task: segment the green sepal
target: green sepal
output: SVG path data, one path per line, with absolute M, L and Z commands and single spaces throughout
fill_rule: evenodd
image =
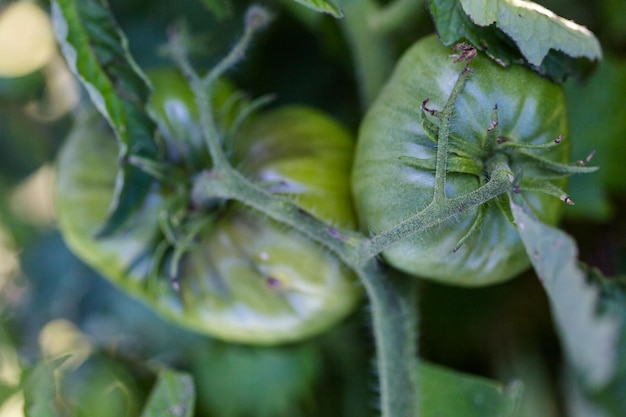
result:
M 498 148 L 515 148 L 519 149 L 542 150 L 549 149 L 559 145 L 562 141 L 563 137 L 559 136 L 551 141 L 543 144 L 539 144 L 523 143 L 516 141 L 511 140 L 505 137 L 498 137 Z
M 491 115 L 491 119 L 490 124 L 487 130 L 486 136 L 482 147 L 488 154 L 492 151 L 498 142 L 498 138 L 500 137 L 500 132 L 498 116 L 497 111 L 497 106 L 494 106 Z
M 536 154 L 519 149 L 516 154 L 528 159 L 530 163 L 534 163 L 538 168 L 547 170 L 555 174 L 560 174 L 569 175 L 579 173 L 591 173 L 596 171 L 600 168 L 594 166 L 590 167 L 577 163 L 565 164 L 553 161 L 550 160 Z
M 470 174 L 480 176 L 484 168 L 481 161 L 452 154 L 447 157 L 446 168 L 447 173 L 455 173 Z M 414 168 L 435 171 L 436 167 L 436 158 L 428 158 L 422 159 L 403 155 L 400 157 L 400 161 L 407 165 Z
M 511 225 L 515 225 L 513 214 L 511 210 L 510 203 L 510 199 L 508 194 L 504 194 L 494 199 L 495 202 L 499 208 L 503 216 L 508 220 Z
M 464 244 L 481 229 L 485 222 L 487 214 L 487 204 L 483 204 L 478 206 L 476 215 L 470 227 L 467 231 L 465 235 L 458 241 L 453 250 L 453 252 L 457 252 L 462 245 Z
M 529 177 L 523 177 L 519 186 L 519 190 L 528 191 L 542 193 L 556 197 L 568 204 L 573 205 L 575 204 L 568 195 L 559 187 L 555 185 L 551 182 L 547 180 L 541 178 Z

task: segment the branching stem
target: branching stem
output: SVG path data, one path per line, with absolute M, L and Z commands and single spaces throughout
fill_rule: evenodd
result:
M 418 417 L 419 403 L 417 372 L 416 332 L 417 310 L 413 282 L 398 283 L 386 276 L 376 261 L 376 256 L 385 249 L 401 240 L 441 223 L 458 214 L 474 208 L 510 190 L 513 176 L 504 157 L 494 159 L 487 168 L 490 178 L 482 187 L 464 196 L 448 199 L 445 194 L 445 181 L 450 123 L 455 102 L 470 72 L 467 66 L 461 73 L 443 111 L 430 113 L 440 118 L 438 134 L 435 191 L 432 202 L 421 211 L 390 230 L 369 238 L 356 231 L 334 228 L 305 211 L 287 197 L 275 194 L 246 178 L 231 165 L 223 148 L 222 135 L 215 123 L 211 103 L 211 87 L 218 78 L 242 58 L 258 25 L 247 25 L 242 37 L 232 50 L 219 64 L 202 78 L 195 72 L 184 54 L 174 54 L 175 59 L 189 80 L 195 95 L 201 120 L 201 126 L 213 164 L 211 169 L 201 173 L 193 179 L 192 205 L 199 208 L 218 200 L 233 200 L 258 211 L 272 219 L 296 230 L 333 253 L 357 274 L 367 293 L 371 307 L 377 355 L 377 369 L 380 380 L 380 404 L 383 417 Z M 346 0 L 344 6 L 351 3 Z
M 444 196 L 439 199 L 434 199 L 421 211 L 392 228 L 376 235 L 367 240 L 362 241 L 362 245 L 358 252 L 358 259 L 368 259 L 383 251 L 394 244 L 409 237 L 445 221 L 456 215 L 464 212 L 487 202 L 511 190 L 514 176 L 503 157 L 495 164 L 491 178 L 486 184 L 470 193 L 462 196 L 450 199 Z
M 450 124 L 453 111 L 457 98 L 462 90 L 467 79 L 471 71 L 467 65 L 462 71 L 454 86 L 451 94 L 446 103 L 442 112 L 438 114 L 441 119 L 439 126 L 437 148 L 435 182 L 434 193 L 432 205 L 436 206 L 441 204 L 446 200 L 445 189 L 445 179 L 447 170 L 446 166 L 448 158 L 448 146 L 450 131 Z

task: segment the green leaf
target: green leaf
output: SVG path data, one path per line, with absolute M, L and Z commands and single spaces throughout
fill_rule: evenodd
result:
M 420 415 L 424 417 L 444 417 L 448 416 L 469 417 L 512 417 L 516 415 L 521 400 L 522 388 L 520 382 L 515 382 L 507 387 L 485 378 L 467 375 L 428 363 L 421 363 L 419 367 L 420 395 L 422 411 Z
M 303 404 L 311 397 L 313 387 L 319 376 L 322 364 L 321 354 L 314 344 L 298 344 L 291 346 L 267 347 L 245 346 L 215 342 L 211 342 L 206 346 L 198 350 L 193 360 L 194 374 L 198 389 L 199 406 L 216 416 L 244 416 L 251 417 L 274 416 L 299 416 Z M 264 384 L 260 381 L 272 381 Z
M 232 5 L 230 0 L 200 0 L 203 5 L 210 11 L 219 19 L 223 19 L 231 16 L 232 12 Z
M 59 361 L 55 363 L 48 360 L 41 360 L 32 368 L 25 371 L 22 380 L 22 387 L 24 394 L 24 407 L 25 415 L 32 417 L 55 417 L 61 415 L 59 411 L 55 406 L 57 404 L 57 386 L 54 373 Z
M 149 84 L 129 53 L 126 38 L 115 23 L 105 0 L 55 0 L 52 4 L 52 19 L 57 37 L 69 66 L 83 84 L 96 108 L 108 121 L 119 141 L 121 169 L 118 175 L 115 196 L 110 208 L 107 222 L 101 230 L 100 235 L 110 234 L 119 228 L 135 211 L 141 204 L 148 193 L 151 177 L 137 168 L 126 163 L 126 158 L 130 155 L 137 155 L 150 159 L 155 159 L 157 155 L 157 147 L 153 137 L 156 127 L 144 108 L 150 93 Z
M 559 81 L 564 81 L 569 75 L 581 79 L 590 74 L 602 57 L 600 44 L 593 34 L 584 27 L 562 18 L 550 11 L 535 3 L 521 0 L 429 0 L 428 7 L 443 44 L 450 45 L 465 39 L 477 48 L 486 52 L 496 61 L 505 65 L 516 63 L 527 65 L 539 73 Z
M 577 259 L 578 248 L 572 238 L 558 229 L 543 224 L 536 220 L 527 207 L 511 202 L 513 215 L 530 260 L 547 293 L 556 325 L 565 351 L 570 362 L 588 391 L 597 392 L 608 387 L 617 379 L 624 378 L 624 357 L 626 353 L 624 349 L 624 320 L 626 316 L 624 309 L 626 304 L 623 299 L 618 303 L 607 301 L 597 282 L 589 282 L 586 272 L 579 265 Z
M 331 14 L 330 15 L 336 18 L 343 18 L 343 14 L 342 10 L 330 2 L 325 0 L 294 0 L 298 3 L 308 8 L 321 13 Z
M 579 175 L 571 177 L 569 181 L 569 192 L 576 205 L 567 210 L 568 216 L 607 221 L 614 213 L 616 208 L 611 206 L 608 196 L 610 192 L 621 195 L 626 194 L 626 165 L 623 157 L 626 153 L 626 142 L 623 138 L 626 127 L 626 119 L 622 110 L 626 108 L 626 60 L 609 55 L 601 64 L 597 73 L 584 86 L 577 83 L 567 83 L 565 87 L 570 125 L 570 132 L 575 158 L 582 159 L 595 150 L 592 164 L 601 167 L 598 172 L 588 175 Z
M 599 391 L 590 393 L 591 399 L 601 406 L 613 416 L 622 416 L 626 407 L 626 364 L 626 277 L 612 278 L 605 278 L 598 269 L 590 268 L 585 269 L 589 283 L 598 289 L 600 296 L 598 311 L 602 314 L 606 314 L 617 317 L 620 323 L 619 335 L 613 346 L 617 355 L 617 359 L 611 382 Z
M 159 378 L 140 417 L 191 417 L 194 411 L 195 397 L 195 390 L 193 382 L 189 375 L 169 370 L 164 370 L 159 374 Z

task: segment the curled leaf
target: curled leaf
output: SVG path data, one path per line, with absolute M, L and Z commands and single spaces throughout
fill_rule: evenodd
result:
M 463 39 L 467 40 L 477 48 L 486 52 L 495 60 L 503 65 L 517 63 L 526 65 L 543 75 L 558 81 L 563 81 L 570 76 L 582 79 L 591 73 L 602 57 L 601 47 L 595 36 L 584 27 L 561 17 L 533 2 L 521 0 L 429 0 L 428 7 L 442 42 L 447 45 L 451 45 Z
M 158 149 L 153 138 L 156 126 L 146 112 L 145 105 L 150 93 L 150 87 L 144 75 L 134 61 L 128 50 L 126 38 L 117 25 L 105 0 L 55 0 L 52 4 L 51 14 L 54 28 L 64 56 L 72 72 L 79 78 L 97 109 L 105 118 L 113 130 L 118 140 L 120 167 L 114 196 L 106 223 L 100 230 L 99 235 L 106 235 L 114 232 L 139 209 L 147 194 L 152 180 L 150 176 L 136 167 L 127 163 L 128 156 L 135 155 L 151 159 L 157 158 Z

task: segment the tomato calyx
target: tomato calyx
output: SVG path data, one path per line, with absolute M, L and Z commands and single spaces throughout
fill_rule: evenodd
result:
M 545 143 L 530 143 L 519 141 L 501 134 L 498 116 L 498 106 L 496 102 L 491 113 L 491 118 L 484 135 L 471 141 L 450 130 L 450 122 L 455 103 L 468 78 L 474 70 L 470 66 L 471 60 L 476 56 L 476 52 L 471 46 L 460 44 L 454 48 L 455 54 L 449 56 L 455 63 L 464 62 L 465 64 L 443 109 L 439 110 L 428 107 L 429 98 L 425 98 L 420 107 L 419 116 L 422 128 L 437 149 L 437 157 L 423 159 L 404 155 L 399 159 L 406 165 L 416 169 L 435 172 L 435 185 L 433 201 L 444 203 L 451 201 L 445 197 L 445 178 L 447 174 L 461 174 L 475 176 L 480 191 L 493 177 L 496 169 L 500 169 L 503 163 L 512 174 L 510 192 L 518 194 L 524 191 L 546 194 L 558 198 L 567 204 L 574 205 L 573 201 L 561 188 L 554 184 L 554 180 L 567 177 L 576 173 L 591 173 L 599 168 L 587 166 L 593 154 L 589 155 L 585 160 L 567 164 L 552 160 L 543 155 L 564 141 L 564 136 L 560 135 Z M 480 229 L 485 220 L 488 206 L 492 200 L 487 200 L 479 205 L 472 224 L 454 248 L 455 252 Z M 503 204 L 500 194 L 492 197 L 507 219 L 513 220 L 508 211 L 508 204 Z

